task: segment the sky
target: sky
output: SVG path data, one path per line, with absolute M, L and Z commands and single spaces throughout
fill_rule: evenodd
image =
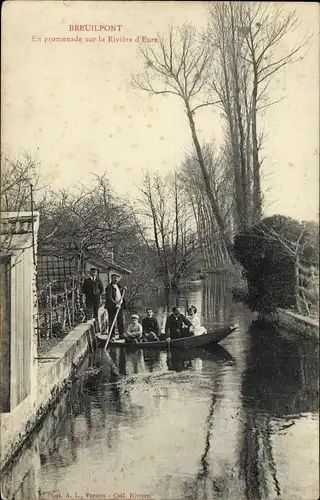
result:
M 51 188 L 72 188 L 82 182 L 88 185 L 93 173 L 100 174 L 106 171 L 112 185 L 118 194 L 130 199 L 135 197 L 145 169 L 158 170 L 165 173 L 178 167 L 192 146 L 191 134 L 182 104 L 177 96 L 149 96 L 145 92 L 133 89 L 130 83 L 130 75 L 142 68 L 136 43 L 103 43 L 98 41 L 83 43 L 55 43 L 44 39 L 66 36 L 99 37 L 99 33 L 77 33 L 69 31 L 69 25 L 83 24 L 122 25 L 121 31 L 110 35 L 132 37 L 141 36 L 154 37 L 165 30 L 169 23 L 176 24 L 191 21 L 200 27 L 206 24 L 208 2 L 192 2 L 44 1 L 14 1 L 5 2 L 2 12 L 2 83 L 1 131 L 2 150 L 14 156 L 26 151 L 36 155 L 41 163 L 41 175 Z M 307 32 L 313 35 L 305 59 L 287 67 L 278 74 L 270 91 L 270 99 L 284 99 L 273 107 L 268 108 L 265 120 L 266 141 L 263 152 L 264 157 L 262 186 L 265 198 L 265 214 L 282 213 L 302 220 L 318 219 L 319 143 L 319 4 L 310 2 L 281 3 L 284 13 L 294 8 L 300 13 L 301 27 L 287 39 L 288 46 L 294 43 Z M 200 140 L 221 140 L 221 114 L 216 108 L 200 108 L 195 118 Z

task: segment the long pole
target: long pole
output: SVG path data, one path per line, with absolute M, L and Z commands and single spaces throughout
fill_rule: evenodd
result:
M 115 325 L 123 300 L 125 292 L 126 289 L 124 289 L 122 294 L 121 299 L 119 303 L 119 307 L 118 308 L 115 316 L 111 326 L 109 329 L 108 336 L 105 344 L 104 349 L 106 352 L 108 344 L 111 337 L 111 334 Z
M 49 338 L 52 339 L 52 323 L 53 325 L 52 316 L 52 286 L 50 282 L 49 289 L 49 333 Z

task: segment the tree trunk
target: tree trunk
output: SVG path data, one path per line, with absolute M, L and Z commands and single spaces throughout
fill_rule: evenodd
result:
M 225 224 L 221 216 L 219 207 L 213 193 L 208 172 L 206 168 L 199 141 L 197 135 L 192 113 L 188 102 L 185 101 L 186 108 L 193 140 L 197 154 L 198 159 L 208 196 L 211 205 L 212 211 L 214 215 L 223 241 L 232 259 L 233 257 L 233 247 L 232 243 L 228 237 L 226 233 L 226 229 Z
M 232 56 L 233 90 L 235 105 L 237 127 L 239 135 L 239 150 L 241 174 L 241 185 L 242 207 L 243 211 L 241 215 L 242 225 L 242 231 L 248 226 L 248 194 L 247 185 L 248 181 L 247 176 L 247 169 L 244 149 L 245 141 L 244 130 L 240 97 L 240 85 L 238 69 L 239 59 L 239 55 L 236 51 L 237 41 L 235 35 L 236 30 L 235 21 L 235 17 L 232 4 L 230 2 L 231 19 L 232 47 L 231 45 Z
M 299 262 L 299 256 L 297 255 L 295 259 L 294 265 L 295 267 L 295 296 L 296 308 L 298 313 L 301 313 L 300 298 L 300 281 Z
M 258 147 L 257 128 L 257 76 L 255 75 L 254 79 L 254 83 L 252 97 L 252 149 L 253 171 L 253 209 L 254 223 L 260 222 L 262 217 L 262 200 L 261 193 L 260 172 L 259 151 Z

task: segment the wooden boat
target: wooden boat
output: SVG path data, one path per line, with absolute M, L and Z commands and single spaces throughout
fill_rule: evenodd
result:
M 197 347 L 203 347 L 220 342 L 238 328 L 238 324 L 227 326 L 221 326 L 202 335 L 196 336 L 183 337 L 178 339 L 172 339 L 169 341 L 165 340 L 161 341 L 134 343 L 128 343 L 123 340 L 114 340 L 109 342 L 109 347 L 118 347 L 134 349 L 146 349 L 150 348 L 155 349 L 168 348 L 187 349 Z M 108 337 L 107 335 L 102 335 L 96 334 L 98 346 L 103 348 Z

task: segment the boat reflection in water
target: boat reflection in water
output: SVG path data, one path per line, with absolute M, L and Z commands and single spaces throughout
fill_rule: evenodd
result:
M 110 349 L 110 356 L 117 365 L 117 369 L 121 375 L 130 375 L 157 372 L 165 370 L 174 371 L 181 371 L 194 368 L 198 371 L 201 371 L 202 363 L 203 360 L 222 362 L 236 363 L 234 357 L 224 348 L 218 343 L 206 348 L 191 348 L 186 350 L 178 349 L 169 349 L 165 350 L 153 349 L 120 349 L 114 348 Z
M 176 371 L 182 371 L 190 369 L 197 371 L 201 371 L 203 366 L 203 361 L 208 360 L 210 362 L 214 361 L 219 362 L 224 362 L 235 363 L 235 360 L 231 354 L 223 347 L 218 344 L 206 349 L 196 348 L 184 351 L 175 349 L 167 351 L 167 365 L 169 370 Z

